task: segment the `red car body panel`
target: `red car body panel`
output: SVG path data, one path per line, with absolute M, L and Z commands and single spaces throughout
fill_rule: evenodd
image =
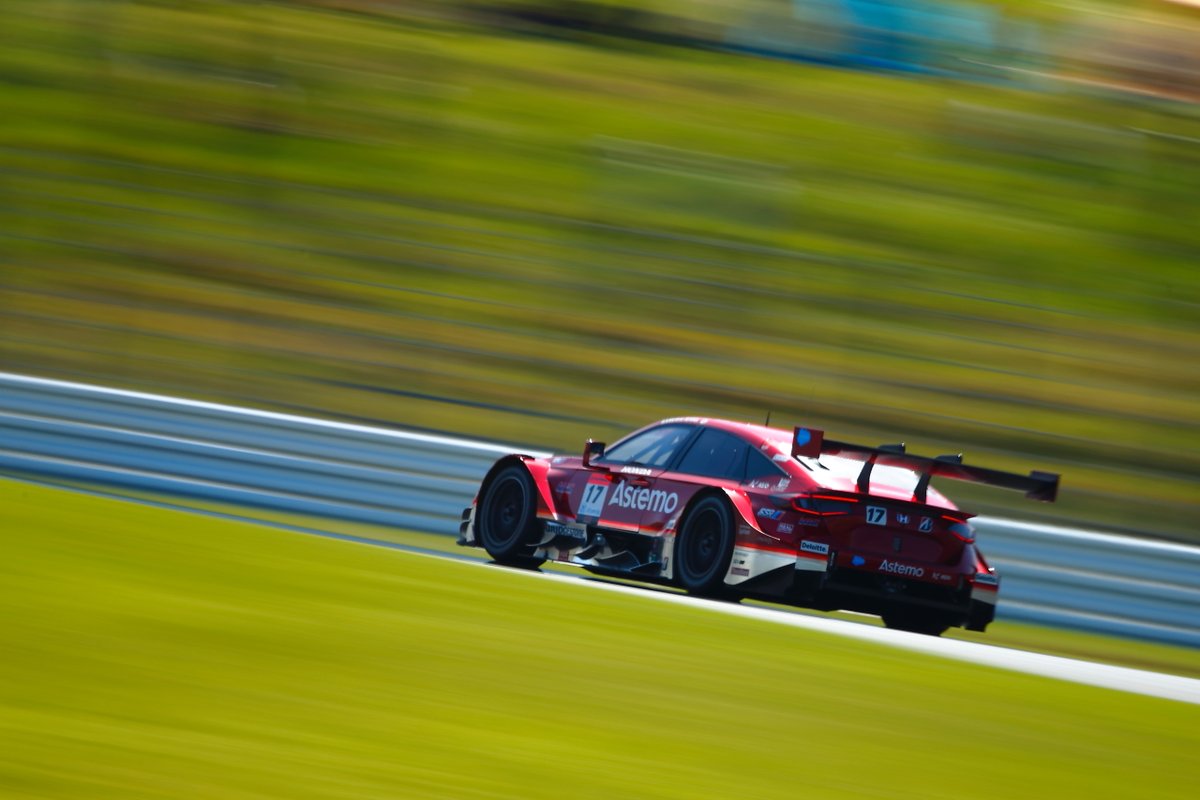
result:
M 1025 490 L 1030 497 L 1053 500 L 1059 476 L 1033 472 L 1029 477 L 966 466 L 957 455 L 928 458 L 906 454 L 903 445 L 868 447 L 825 440 L 822 431 L 786 430 L 710 418 L 682 418 L 662 421 L 635 431 L 600 456 L 557 456 L 547 459 L 518 455 L 501 458 L 485 478 L 475 503 L 464 511 L 459 544 L 488 547 L 477 531 L 476 509 L 494 477 L 507 465 L 521 463 L 532 479 L 537 527 L 521 552 L 524 564 L 548 559 L 597 571 L 668 583 L 678 579 L 675 548 L 678 538 L 700 536 L 687 530 L 690 511 L 707 497 L 719 497 L 728 511 L 722 583 L 727 592 L 824 609 L 840 608 L 881 614 L 889 625 L 935 633 L 953 624 L 981 631 L 992 620 L 1000 581 L 975 545 L 968 515 L 927 483 L 933 476 L 975 481 Z

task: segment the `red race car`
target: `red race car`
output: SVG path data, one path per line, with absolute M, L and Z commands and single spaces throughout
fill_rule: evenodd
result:
M 463 512 L 458 545 L 483 547 L 497 563 L 535 568 L 548 560 L 576 565 L 597 573 L 675 585 L 694 594 L 731 598 L 752 597 L 823 610 L 844 609 L 880 615 L 888 627 L 940 636 L 951 625 L 982 632 L 994 617 L 1000 580 L 976 546 L 969 517 L 930 485 L 931 477 L 951 478 L 1024 491 L 1031 499 L 1054 501 L 1060 476 L 1041 472 L 1022 475 L 964 465 L 960 456 L 923 457 L 907 454 L 903 444 L 872 447 L 827 440 L 819 429 L 785 430 L 709 418 L 667 419 L 636 431 L 609 448 L 589 440 L 581 457 L 557 456 L 548 459 L 516 454 L 499 459 L 484 478 L 475 501 Z

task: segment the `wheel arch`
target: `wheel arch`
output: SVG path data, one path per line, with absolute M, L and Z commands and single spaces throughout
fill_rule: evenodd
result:
M 476 506 L 485 495 L 492 482 L 499 473 L 511 465 L 522 465 L 530 475 L 536 489 L 538 502 L 537 515 L 541 518 L 557 516 L 554 511 L 548 478 L 549 464 L 543 460 L 523 454 L 510 454 L 499 459 L 491 466 L 481 482 L 474 501 Z
M 675 579 L 675 568 L 676 556 L 675 547 L 679 533 L 693 509 L 705 499 L 714 497 L 722 499 L 731 511 L 732 538 L 731 545 L 731 552 L 738 547 L 738 541 L 748 536 L 766 536 L 756 519 L 751 501 L 744 493 L 732 488 L 716 486 L 704 486 L 692 496 L 679 516 L 673 535 L 670 539 L 670 569 L 664 572 L 664 577 L 670 580 Z M 735 585 L 731 571 L 733 567 L 731 562 L 721 581 L 727 586 Z
M 758 522 L 751 501 L 744 493 L 733 489 L 721 487 L 720 491 L 727 498 L 735 513 L 735 537 L 741 526 L 748 526 L 754 533 L 765 534 Z
M 781 593 L 794 580 L 796 556 L 795 551 L 787 549 L 778 536 L 765 532 L 759 521 L 753 503 L 747 494 L 736 489 L 720 487 L 729 505 L 734 511 L 733 522 L 734 528 L 733 555 L 723 581 L 730 591 L 739 591 L 749 585 L 758 585 L 756 591 L 764 591 L 767 586 L 773 587 L 768 593 Z M 764 552 L 763 545 L 769 546 Z
M 737 507 L 729 496 L 728 491 L 716 486 L 705 486 L 694 493 L 678 516 L 674 531 L 676 536 L 695 507 L 703 500 L 710 497 L 722 497 L 726 499 L 734 512 L 735 536 L 739 513 Z

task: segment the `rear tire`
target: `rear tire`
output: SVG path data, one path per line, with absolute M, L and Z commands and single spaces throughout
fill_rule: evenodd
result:
M 679 586 L 690 593 L 705 596 L 723 596 L 725 576 L 729 568 L 734 542 L 734 534 L 732 514 L 727 503 L 721 498 L 711 496 L 701 500 L 689 511 L 682 525 L 675 544 L 675 580 Z
M 532 477 L 524 467 L 515 464 L 502 470 L 490 483 L 479 505 L 476 523 L 479 541 L 496 563 L 534 569 L 544 563 L 545 559 L 532 556 L 534 548 L 532 543 L 537 541 L 536 490 Z
M 934 636 L 940 636 L 951 626 L 942 616 L 935 613 L 923 612 L 919 610 L 902 609 L 888 611 L 882 614 L 883 622 L 887 628 Z

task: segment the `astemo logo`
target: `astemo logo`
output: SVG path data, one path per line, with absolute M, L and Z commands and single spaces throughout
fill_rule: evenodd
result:
M 879 571 L 887 572 L 893 574 L 912 577 L 923 577 L 925 573 L 924 568 L 900 563 L 884 559 L 879 567 Z
M 608 502 L 609 507 L 615 505 L 622 508 L 635 508 L 641 510 L 649 510 L 659 513 L 673 513 L 678 506 L 679 498 L 678 494 L 673 492 L 669 493 L 658 490 L 651 490 L 647 488 L 638 488 L 630 484 L 622 482 L 615 487 L 613 495 Z

